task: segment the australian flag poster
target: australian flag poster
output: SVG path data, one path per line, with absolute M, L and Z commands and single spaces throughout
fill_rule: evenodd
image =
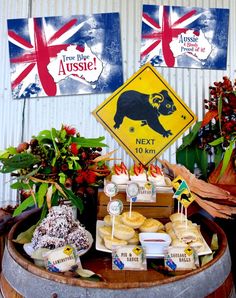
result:
M 22 19 L 8 19 L 8 33 L 11 79 L 13 98 L 40 97 L 65 95 L 97 93 L 111 93 L 123 84 L 122 54 L 121 49 L 120 26 L 120 19 L 118 13 L 103 13 L 101 14 L 85 15 L 66 17 L 46 17 Z
M 176 6 L 143 5 L 142 22 L 141 53 L 141 65 L 149 62 L 154 66 L 195 68 L 208 69 L 217 69 L 222 70 L 226 69 L 227 57 L 228 32 L 229 16 L 229 9 L 213 8 L 195 8 Z

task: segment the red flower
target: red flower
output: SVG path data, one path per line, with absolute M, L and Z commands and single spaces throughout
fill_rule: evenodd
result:
M 86 176 L 84 177 L 86 181 L 88 184 L 92 184 L 96 182 L 97 175 L 96 177 L 96 175 L 93 171 L 87 170 L 86 172 Z
M 68 165 L 66 164 L 62 164 L 61 167 L 62 172 L 63 171 L 67 171 L 68 169 Z
M 74 155 L 78 155 L 79 149 L 78 151 L 77 144 L 75 143 L 71 143 L 70 148 L 71 153 Z
M 235 109 L 236 109 L 236 95 L 233 93 L 229 93 L 228 96 L 229 103 L 232 108 Z
M 62 127 L 64 128 L 68 136 L 69 135 L 75 135 L 76 133 L 76 129 L 70 126 L 66 126 Z
M 82 170 L 78 170 L 77 173 L 77 177 L 76 175 L 75 181 L 79 184 L 83 183 L 85 179 L 84 178 L 84 172 Z

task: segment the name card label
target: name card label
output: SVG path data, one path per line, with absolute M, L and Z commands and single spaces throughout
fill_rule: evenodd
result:
M 145 256 L 143 248 L 141 246 L 133 245 L 128 245 L 124 246 L 120 246 L 114 247 L 112 249 L 112 269 L 115 270 L 147 270 L 147 265 Z
M 190 270 L 195 269 L 200 266 L 199 265 L 199 260 L 197 255 L 194 250 L 190 247 L 189 246 L 185 247 L 171 247 L 171 245 L 168 249 L 167 253 L 165 256 L 165 266 L 171 271 L 186 270 Z
M 156 202 L 156 188 L 152 182 L 147 181 L 145 182 L 138 182 L 139 189 L 139 193 L 137 195 L 136 199 L 132 201 L 139 202 Z M 128 203 L 130 201 L 130 197 L 128 196 L 127 195 L 127 199 Z

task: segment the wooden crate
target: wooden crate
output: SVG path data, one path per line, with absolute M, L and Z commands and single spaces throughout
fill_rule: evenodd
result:
M 149 203 L 145 202 L 137 202 L 133 203 L 132 208 L 133 211 L 138 211 L 146 217 L 159 218 L 168 218 L 174 211 L 174 204 L 173 193 L 170 187 L 168 190 L 162 191 L 157 191 L 156 198 L 156 202 Z M 107 206 L 109 199 L 102 190 L 98 192 L 97 219 L 102 219 L 108 214 L 107 210 Z M 129 203 L 126 199 L 126 192 L 120 192 L 112 199 L 119 199 L 123 202 L 124 206 L 124 211 L 129 211 Z

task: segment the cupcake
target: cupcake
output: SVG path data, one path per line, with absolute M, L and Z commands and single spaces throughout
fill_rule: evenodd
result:
M 142 164 L 136 165 L 138 164 L 134 164 L 134 166 L 132 166 L 129 172 L 130 176 L 130 180 L 136 182 L 146 182 L 147 180 L 146 171 L 143 165 Z
M 152 164 L 148 167 L 147 175 L 148 181 L 152 182 L 156 186 L 164 186 L 166 185 L 165 180 L 165 178 L 162 171 L 159 167 Z
M 123 162 L 122 161 L 120 165 L 116 164 L 112 167 L 112 172 L 111 181 L 117 184 L 127 184 L 129 180 L 129 176 L 127 168 Z

